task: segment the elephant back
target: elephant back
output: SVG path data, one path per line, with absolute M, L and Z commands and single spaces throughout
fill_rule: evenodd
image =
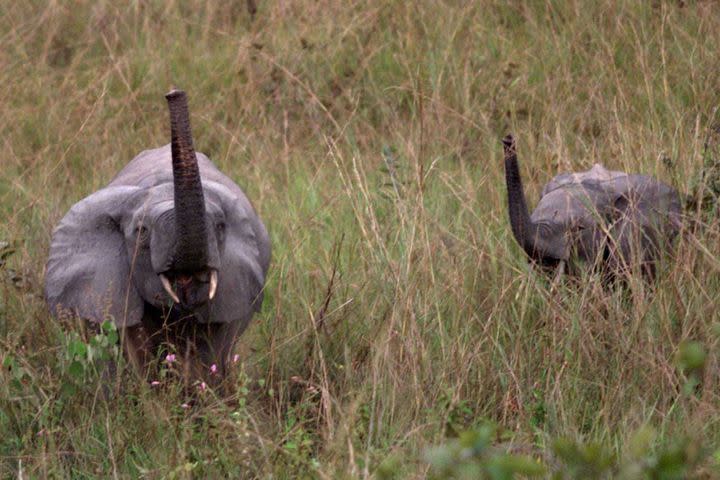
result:
M 130 161 L 111 181 L 108 186 L 135 186 L 145 188 L 150 188 L 165 183 L 173 183 L 171 146 L 168 144 L 162 147 L 143 151 Z M 200 152 L 196 152 L 200 174 L 203 181 L 212 181 L 220 184 L 233 191 L 237 196 L 246 197 L 237 184 L 219 170 L 207 156 Z
M 565 187 L 582 184 L 591 185 L 596 185 L 601 188 L 605 189 L 610 188 L 617 188 L 613 185 L 618 179 L 621 183 L 623 178 L 628 176 L 625 172 L 608 170 L 602 164 L 595 164 L 591 169 L 582 172 L 562 173 L 553 178 L 543 189 L 542 196 L 560 188 Z
M 555 177 L 544 187 L 542 197 L 531 217 L 533 221 L 558 221 L 569 224 L 581 223 L 588 225 L 596 222 L 601 218 L 612 221 L 623 216 L 632 216 L 645 227 L 656 225 L 670 225 L 672 230 L 679 229 L 681 210 L 680 198 L 676 190 L 650 176 L 633 174 L 609 170 L 599 164 L 595 164 L 591 169 L 582 172 L 561 174 Z

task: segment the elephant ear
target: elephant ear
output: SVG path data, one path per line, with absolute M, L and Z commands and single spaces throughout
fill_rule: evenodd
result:
M 53 233 L 45 282 L 45 295 L 51 311 L 55 315 L 61 315 L 63 311 L 69 311 L 81 317 L 99 323 L 111 317 L 118 327 L 132 326 L 140 322 L 143 314 L 143 302 L 130 280 L 131 274 L 121 221 L 124 213 L 140 188 L 123 186 L 105 188 L 83 199 L 70 209 Z
M 673 240 L 680 230 L 681 222 L 681 205 L 678 193 L 672 188 L 650 177 L 642 175 L 629 175 L 628 180 L 628 190 L 615 200 L 614 207 L 619 220 L 611 227 L 611 235 L 615 243 L 610 259 L 615 269 L 629 269 L 635 264 L 639 264 L 644 273 L 654 274 L 656 260 L 661 256 L 662 252 L 671 250 Z
M 267 238 L 259 234 L 255 227 L 257 220 L 255 213 L 250 206 L 237 197 L 224 208 L 226 225 L 225 230 L 225 247 L 221 254 L 217 294 L 211 304 L 211 322 L 225 323 L 237 321 L 241 321 L 240 333 L 246 327 L 253 313 L 259 311 L 263 301 L 263 290 L 267 268 L 263 253 L 268 249 Z

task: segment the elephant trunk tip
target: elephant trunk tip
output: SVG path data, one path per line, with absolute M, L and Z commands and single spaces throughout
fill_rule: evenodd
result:
M 506 160 L 516 155 L 516 147 L 515 140 L 512 134 L 508 133 L 502 140 L 504 151 L 504 156 Z
M 186 94 L 184 91 L 173 86 L 168 93 L 165 94 L 165 98 L 169 101 L 176 99 L 180 97 L 186 96 Z

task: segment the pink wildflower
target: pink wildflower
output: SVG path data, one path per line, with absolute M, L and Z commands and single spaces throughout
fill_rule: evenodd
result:
M 199 386 L 200 391 L 205 391 L 207 388 L 207 384 L 205 382 L 201 382 Z
M 212 375 L 216 374 L 218 369 L 216 364 L 212 364 L 210 367 L 210 371 Z
M 176 361 L 176 355 L 174 354 L 168 354 L 165 359 L 166 363 L 171 364 Z
M 183 403 L 182 405 L 181 403 L 181 408 L 186 409 L 190 408 L 190 405 L 187 403 Z
M 151 382 L 151 386 L 156 386 L 160 385 L 160 382 L 156 380 L 155 380 Z
M 232 359 L 233 363 L 237 363 L 238 362 L 240 358 L 239 354 L 235 354 Z

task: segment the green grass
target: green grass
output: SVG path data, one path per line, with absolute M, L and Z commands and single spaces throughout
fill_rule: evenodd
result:
M 0 269 L 0 355 L 5 361 L 0 386 L 0 476 L 98 478 L 367 478 L 390 472 L 402 478 L 422 478 L 430 472 L 422 452 L 488 420 L 499 425 L 498 444 L 547 456 L 556 437 L 601 443 L 618 455 L 643 428 L 657 432 L 652 449 L 688 435 L 713 452 L 720 439 L 719 359 L 720 231 L 716 217 L 705 218 L 702 228 L 687 231 L 654 290 L 634 281 L 627 292 L 605 292 L 594 277 L 554 289 L 528 266 L 508 227 L 500 139 L 508 131 L 515 133 L 531 205 L 545 182 L 561 171 L 585 169 L 600 161 L 610 168 L 653 174 L 689 194 L 705 161 L 703 145 L 720 106 L 720 16 L 712 2 L 629 1 L 433 2 L 260 1 L 253 21 L 241 1 L 81 2 L 5 2 L 0 11 L 0 127 L 3 153 L 0 162 L 0 238 L 17 248 Z M 104 399 L 91 363 L 83 375 L 72 375 L 73 341 L 85 334 L 80 323 L 50 319 L 42 297 L 43 272 L 52 229 L 71 205 L 102 186 L 139 151 L 169 142 L 164 94 L 173 85 L 188 90 L 196 145 L 247 192 L 270 232 L 274 251 L 263 308 L 239 343 L 235 401 L 225 404 L 208 395 L 202 406 L 185 410 L 179 388 L 157 391 L 124 375 L 125 394 Z M 683 340 L 697 341 L 709 354 L 694 391 L 673 360 Z M 693 473 L 709 477 L 714 460 L 708 457 Z

